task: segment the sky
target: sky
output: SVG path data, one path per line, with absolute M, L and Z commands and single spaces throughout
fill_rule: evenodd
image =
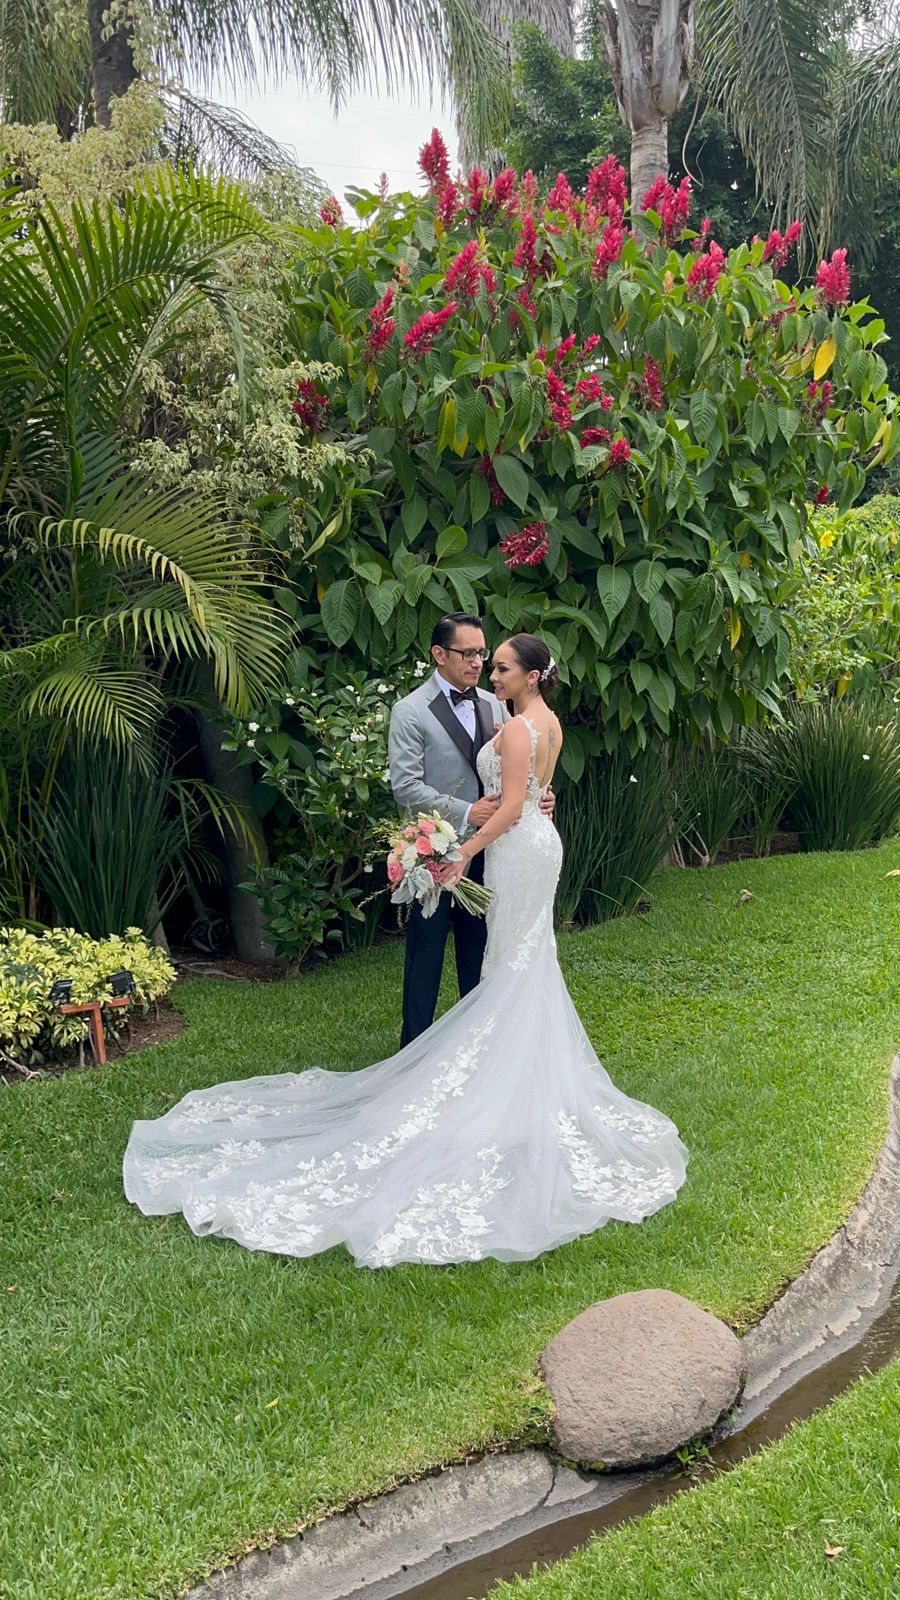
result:
M 269 135 L 295 151 L 299 164 L 311 167 L 340 198 L 348 185 L 376 189 L 381 171 L 387 171 L 390 191 L 420 186 L 421 178 L 416 166 L 418 152 L 435 125 L 442 129 L 453 158 L 456 144 L 454 118 L 449 103 L 443 104 L 436 93 L 432 101 L 425 90 L 418 102 L 411 93 L 378 99 L 371 91 L 351 98 L 336 118 L 326 96 L 311 95 L 296 84 L 286 83 L 275 89 L 236 91 L 223 85 L 214 87 L 212 97 L 238 107 Z

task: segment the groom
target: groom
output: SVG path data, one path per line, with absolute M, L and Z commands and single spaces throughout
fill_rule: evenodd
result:
M 509 715 L 495 696 L 476 687 L 488 654 L 481 622 L 476 616 L 460 612 L 442 618 L 433 629 L 431 653 L 437 670 L 423 685 L 393 706 L 390 722 L 389 761 L 391 788 L 401 811 L 438 811 L 452 823 L 460 837 L 485 825 L 500 803 L 500 795 L 485 796 L 476 770 L 477 753 Z M 459 994 L 464 997 L 479 984 L 486 941 L 485 918 L 472 916 L 449 894 L 441 894 L 435 914 L 425 919 L 417 903 L 413 905 L 407 928 L 401 1048 L 428 1029 L 434 1020 L 447 937 L 453 928 Z M 469 874 L 476 882 L 483 880 L 484 856 L 481 852 L 474 858 Z M 552 812 L 552 795 L 546 806 Z

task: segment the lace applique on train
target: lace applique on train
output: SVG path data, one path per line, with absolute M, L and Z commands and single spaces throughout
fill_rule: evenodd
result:
M 493 892 L 482 984 L 428 1030 L 391 1059 L 350 1074 L 323 1070 L 259 1077 L 193 1092 L 158 1120 L 134 1124 L 124 1163 L 126 1194 L 148 1215 L 182 1211 L 195 1233 L 228 1236 L 247 1247 L 302 1257 L 345 1244 L 361 1266 L 384 1267 L 406 1260 L 438 1265 L 480 1259 L 525 1260 L 614 1220 L 636 1223 L 673 1199 L 685 1176 L 686 1152 L 669 1118 L 618 1091 L 599 1062 L 572 1003 L 558 965 L 553 908 L 563 851 L 554 824 L 540 812 L 542 790 L 535 773 L 538 733 L 530 723 L 531 751 L 525 808 L 520 822 L 487 849 L 484 879 Z M 479 773 L 486 791 L 500 790 L 501 760 L 493 742 L 478 753 Z

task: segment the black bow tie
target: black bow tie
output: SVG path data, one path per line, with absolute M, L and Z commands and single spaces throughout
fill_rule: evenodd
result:
M 454 707 L 458 706 L 462 702 L 467 700 L 476 703 L 478 697 L 476 688 L 471 686 L 462 691 L 451 689 L 449 695 L 450 700 Z

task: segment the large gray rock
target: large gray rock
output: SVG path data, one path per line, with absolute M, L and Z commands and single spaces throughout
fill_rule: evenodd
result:
M 708 1433 L 739 1397 L 744 1372 L 741 1342 L 722 1322 L 677 1294 L 663 1290 L 645 1290 L 614 1297 L 591 1306 L 563 1328 L 541 1356 L 541 1369 L 558 1410 L 554 1427 L 558 1449 L 567 1460 L 618 1469 L 657 1462 L 674 1454 L 680 1447 Z

